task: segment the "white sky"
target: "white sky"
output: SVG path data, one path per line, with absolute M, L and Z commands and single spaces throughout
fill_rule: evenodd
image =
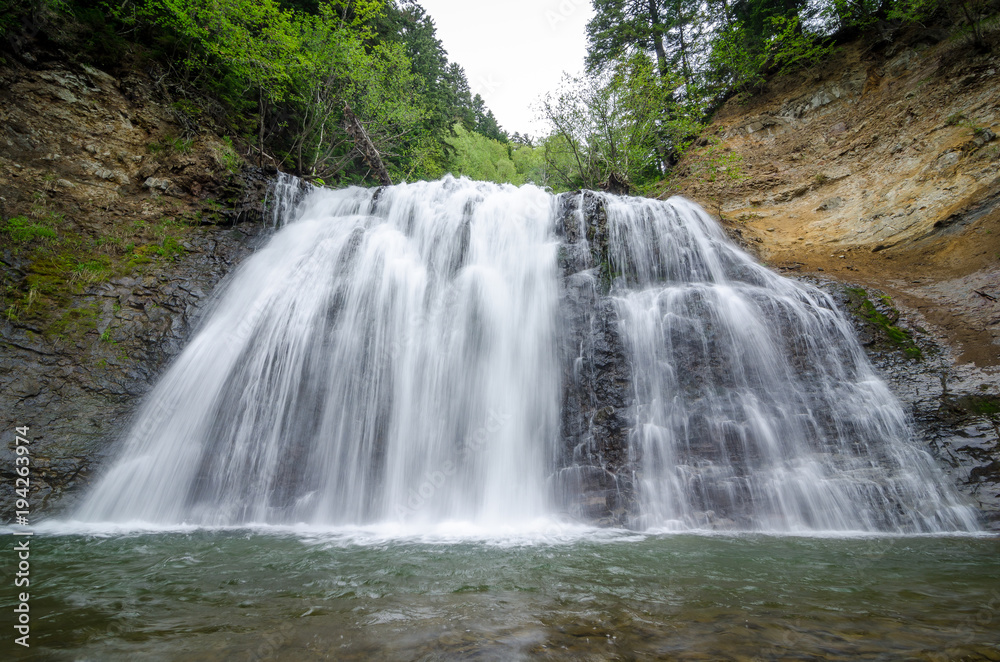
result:
M 545 125 L 535 119 L 536 113 L 531 107 L 546 92 L 556 90 L 563 71 L 576 74 L 582 71 L 586 48 L 586 24 L 593 14 L 590 0 L 506 0 L 498 3 L 480 0 L 418 0 L 436 24 L 437 35 L 451 60 L 464 67 L 472 92 L 480 94 L 507 133 L 521 132 L 537 137 L 545 131 Z

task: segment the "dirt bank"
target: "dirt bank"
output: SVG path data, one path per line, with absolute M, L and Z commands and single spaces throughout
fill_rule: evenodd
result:
M 881 49 L 862 43 L 845 46 L 819 68 L 772 81 L 764 93 L 744 104 L 732 99 L 717 115 L 708 133 L 718 144 L 701 150 L 701 155 L 684 164 L 675 189 L 707 205 L 739 228 L 767 263 L 797 273 L 819 273 L 883 289 L 946 334 L 961 360 L 982 367 L 1000 365 L 1000 159 L 1000 55 L 975 53 L 969 45 L 930 30 L 911 32 L 900 42 Z M 733 157 L 736 168 L 716 175 L 714 182 L 703 179 L 708 158 Z

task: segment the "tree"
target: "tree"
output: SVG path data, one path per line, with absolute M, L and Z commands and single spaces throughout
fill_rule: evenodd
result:
M 565 186 L 594 188 L 619 183 L 629 188 L 639 188 L 663 175 L 663 153 L 683 150 L 688 139 L 698 133 L 700 109 L 693 110 L 676 101 L 676 89 L 684 83 L 678 75 L 663 81 L 649 55 L 635 53 L 628 58 L 617 62 L 605 72 L 577 78 L 565 77 L 559 92 L 546 96 L 542 105 L 543 117 L 552 125 L 552 136 L 544 143 L 546 158 L 554 180 Z
M 969 36 L 972 43 L 977 50 L 984 51 L 990 50 L 990 46 L 986 40 L 985 31 L 987 19 L 993 14 L 995 27 L 996 23 L 995 6 L 991 6 L 988 0 L 959 0 L 949 5 L 949 10 L 956 23 L 961 23 L 964 19 L 964 23 L 959 31 Z
M 669 75 L 669 65 L 662 37 L 664 27 L 659 18 L 659 0 L 593 0 L 595 15 L 587 25 L 588 48 L 586 63 L 588 70 L 593 73 L 600 70 L 612 62 L 636 51 L 655 53 L 659 73 L 663 78 Z
M 446 52 L 437 36 L 433 20 L 416 0 L 400 0 L 386 7 L 385 15 L 377 23 L 377 30 L 385 41 L 397 41 L 402 44 L 416 74 L 421 82 L 419 89 L 429 110 L 427 127 L 441 136 L 447 135 L 455 121 L 461 122 L 466 129 L 476 131 L 490 138 L 506 141 L 506 136 L 481 98 L 472 93 L 463 68 L 455 63 L 450 63 Z
M 667 79 L 679 70 L 687 87 L 696 83 L 697 65 L 697 53 L 703 45 L 701 5 L 700 0 L 594 0 L 595 17 L 587 25 L 588 47 L 586 62 L 589 71 L 594 72 L 623 59 L 636 52 L 643 52 L 655 57 L 660 78 Z
M 749 44 L 749 35 L 745 25 L 738 20 L 732 19 L 722 23 L 712 44 L 708 60 L 709 75 L 706 86 L 721 97 L 733 91 L 747 97 L 762 86 L 764 82 L 764 68 L 768 57 L 764 44 Z
M 692 95 L 697 92 L 691 88 L 697 84 L 697 75 L 699 67 L 699 61 L 704 55 L 707 32 L 699 26 L 704 25 L 701 2 L 689 0 L 668 0 L 664 3 L 663 20 L 658 30 L 662 35 L 668 61 L 675 70 L 679 67 L 686 87 L 685 94 Z
M 433 20 L 415 0 L 402 0 L 388 5 L 383 15 L 376 20 L 375 27 L 381 41 L 400 43 L 411 64 L 412 71 L 420 81 L 418 89 L 430 113 L 428 119 L 429 127 L 438 130 L 447 130 L 451 125 L 451 107 L 455 105 L 455 91 L 448 73 L 449 61 L 437 35 Z
M 479 133 L 466 130 L 461 123 L 456 123 L 453 128 L 453 136 L 447 139 L 454 151 L 449 170 L 455 175 L 460 176 L 464 175 L 474 179 L 519 185 L 529 183 L 543 185 L 547 182 L 544 158 L 542 150 L 524 145 L 515 145 L 485 137 Z
M 864 30 L 870 28 L 878 19 L 884 19 L 893 4 L 893 0 L 832 0 L 825 11 L 826 15 L 833 20 L 832 24 L 835 30 L 859 29 Z
M 492 111 L 487 108 L 484 101 L 480 95 L 476 94 L 473 99 L 472 106 L 474 112 L 475 120 L 474 130 L 478 133 L 488 138 L 505 143 L 509 141 L 507 133 L 501 128 Z
M 420 94 L 402 94 L 419 86 L 402 44 L 378 40 L 372 24 L 382 16 L 383 5 L 377 0 L 320 0 L 311 13 L 280 5 L 274 0 L 149 0 L 145 10 L 157 23 L 176 32 L 188 45 L 187 68 L 203 72 L 218 72 L 218 79 L 234 79 L 242 92 L 230 101 L 237 106 L 248 97 L 257 101 L 258 151 L 263 156 L 266 142 L 276 147 L 287 168 L 323 179 L 335 176 L 372 149 L 386 156 L 391 170 L 404 168 L 399 156 L 420 140 L 418 134 L 426 115 Z M 354 143 L 357 135 L 365 136 L 365 150 Z
M 297 15 L 291 10 L 283 9 L 273 0 L 250 2 L 246 0 L 149 0 L 145 10 L 154 16 L 157 22 L 174 30 L 193 44 L 185 63 L 191 69 L 224 67 L 228 73 L 246 84 L 255 94 L 258 107 L 259 125 L 258 137 L 259 149 L 263 154 L 266 129 L 265 117 L 270 106 L 284 101 L 289 91 L 294 70 L 298 64 L 296 55 L 301 49 L 301 31 Z
M 807 6 L 806 0 L 723 0 L 722 3 L 727 22 L 739 23 L 743 36 L 744 44 L 755 51 L 762 50 L 770 39 L 774 36 L 773 22 L 775 18 L 783 18 L 787 19 L 797 16 L 803 16 Z

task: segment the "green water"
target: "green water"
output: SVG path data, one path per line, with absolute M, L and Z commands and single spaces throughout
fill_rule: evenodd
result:
M 655 659 L 704 660 L 834 659 L 1000 660 L 1000 539 L 980 537 L 803 538 L 763 536 L 640 535 L 598 531 L 565 539 L 519 539 L 439 542 L 366 536 L 283 532 L 197 531 L 106 535 L 37 535 L 31 541 L 31 649 L 13 645 L 13 553 L 4 552 L 3 627 L 0 659 L 77 660 L 481 660 L 504 659 L 607 660 Z

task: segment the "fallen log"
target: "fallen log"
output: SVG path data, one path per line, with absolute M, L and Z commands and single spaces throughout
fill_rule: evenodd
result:
M 353 112 L 349 104 L 345 101 L 344 106 L 345 128 L 348 135 L 354 142 L 356 149 L 374 173 L 382 185 L 392 185 L 391 179 L 379 152 L 362 124 Z

